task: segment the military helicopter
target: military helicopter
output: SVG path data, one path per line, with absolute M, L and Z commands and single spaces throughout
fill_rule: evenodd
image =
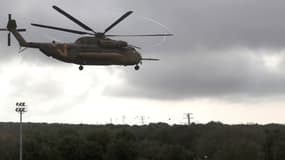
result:
M 8 46 L 12 45 L 11 44 L 11 32 L 19 43 L 20 47 L 29 48 L 37 48 L 47 56 L 52 57 L 56 59 L 64 62 L 78 64 L 79 66 L 79 70 L 83 70 L 83 65 L 122 65 L 124 66 L 135 65 L 135 70 L 139 70 L 139 66 L 144 60 L 155 61 L 160 59 L 148 58 L 142 58 L 141 54 L 136 50 L 140 48 L 121 40 L 113 40 L 108 37 L 139 37 L 162 36 L 172 36 L 172 34 L 160 34 L 138 35 L 111 35 L 105 34 L 134 12 L 130 11 L 127 12 L 114 22 L 103 32 L 97 32 L 88 26 L 72 16 L 68 13 L 62 9 L 56 6 L 53 6 L 54 9 L 78 25 L 86 31 L 82 31 L 64 28 L 39 24 L 32 23 L 31 25 L 33 26 L 50 29 L 82 35 L 87 35 L 78 39 L 73 43 L 58 43 L 54 41 L 50 43 L 26 42 L 26 41 L 19 32 L 25 32 L 27 29 L 18 29 L 17 27 L 16 20 L 12 19 L 10 13 L 8 16 L 8 23 L 7 28 L 0 29 L 0 31 L 8 31 Z

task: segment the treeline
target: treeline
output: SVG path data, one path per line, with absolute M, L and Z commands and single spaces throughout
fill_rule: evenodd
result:
M 75 125 L 53 124 L 36 124 L 28 123 L 24 124 L 23 131 L 24 137 L 23 142 L 24 146 L 23 157 L 24 160 L 200 160 L 204 159 L 213 160 L 285 160 L 285 126 L 273 124 L 264 126 L 260 125 L 226 125 L 216 122 L 212 122 L 207 124 L 193 124 L 189 126 L 177 125 L 172 126 L 162 123 L 139 126 L 115 125 Z M 12 123 L 0 123 L 0 160 L 17 160 L 19 150 L 18 146 L 19 134 L 18 124 Z

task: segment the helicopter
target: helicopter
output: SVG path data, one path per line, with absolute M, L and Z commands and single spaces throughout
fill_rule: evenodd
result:
M 0 31 L 8 31 L 8 46 L 12 45 L 11 44 L 11 32 L 19 43 L 20 47 L 25 49 L 28 48 L 37 48 L 48 57 L 52 57 L 60 61 L 77 64 L 79 65 L 79 70 L 84 70 L 83 65 L 119 65 L 126 66 L 135 65 L 134 70 L 139 70 L 142 63 L 142 61 L 157 61 L 160 59 L 148 58 L 143 58 L 137 50 L 142 48 L 132 45 L 128 44 L 128 42 L 120 40 L 114 40 L 109 37 L 133 37 L 172 36 L 172 34 L 159 34 L 137 35 L 113 35 L 105 34 L 134 12 L 132 11 L 128 11 L 115 21 L 108 27 L 102 32 L 97 32 L 65 11 L 57 6 L 54 5 L 53 8 L 54 9 L 81 27 L 84 31 L 77 30 L 57 27 L 53 26 L 31 23 L 32 26 L 77 34 L 82 36 L 73 43 L 60 43 L 53 41 L 49 43 L 27 42 L 19 32 L 24 32 L 27 30 L 22 28 L 18 29 L 17 26 L 16 20 L 12 19 L 11 14 L 8 15 L 8 21 L 7 28 L 0 29 Z

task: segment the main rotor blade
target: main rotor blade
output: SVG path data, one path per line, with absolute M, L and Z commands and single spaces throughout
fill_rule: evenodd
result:
M 17 29 L 18 32 L 26 32 L 26 29 Z
M 18 32 L 26 32 L 26 29 L 17 29 Z M 8 31 L 8 29 L 4 28 L 0 28 L 0 31 Z
M 84 35 L 88 34 L 89 35 L 93 35 L 95 34 L 91 33 L 80 31 L 70 29 L 62 28 L 51 26 L 44 25 L 38 24 L 33 24 L 33 23 L 30 25 L 38 27 L 51 29 L 56 30 L 67 32 L 77 34 Z
M 147 36 L 152 37 L 155 36 L 153 37 L 166 36 L 173 36 L 173 34 L 152 34 L 148 35 L 105 35 L 108 37 L 149 37 Z
M 107 29 L 106 28 L 104 33 L 108 32 L 110 30 L 123 20 L 129 16 L 129 15 L 133 13 L 133 11 L 129 11 L 126 13 L 117 20 L 110 25 Z
M 80 21 L 69 14 L 60 8 L 54 5 L 53 8 L 58 11 L 58 12 L 62 14 L 77 24 L 86 30 L 90 31 L 94 33 L 96 33 L 95 31 Z

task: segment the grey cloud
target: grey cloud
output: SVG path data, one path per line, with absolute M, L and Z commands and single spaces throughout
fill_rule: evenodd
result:
M 58 114 L 77 106 L 86 100 L 91 91 L 97 83 L 95 81 L 90 87 L 90 88 L 84 91 L 79 94 L 73 95 L 66 95 L 64 90 L 69 89 L 61 81 L 61 83 L 57 80 L 62 80 L 62 77 L 53 77 L 51 73 L 47 73 L 46 75 L 40 75 L 36 78 L 32 78 L 31 72 L 27 71 L 27 73 L 21 69 L 21 72 L 16 75 L 10 82 L 11 92 L 7 97 L 16 98 L 25 98 L 33 104 L 37 104 L 37 106 L 31 106 L 35 110 L 36 110 L 41 114 L 49 115 L 53 115 Z M 73 81 L 71 78 L 67 81 Z M 92 78 L 97 79 L 93 75 Z M 74 92 L 78 92 L 75 89 Z
M 233 97 L 237 98 L 246 97 L 252 98 L 281 96 L 285 94 L 285 89 L 283 83 L 285 79 L 283 71 L 273 72 L 269 71 L 264 65 L 259 50 L 268 51 L 266 54 L 276 53 L 280 54 L 285 45 L 284 42 L 285 24 L 283 19 L 285 2 L 281 1 L 274 1 L 274 2 L 263 0 L 259 1 L 253 0 L 230 1 L 226 0 L 204 1 L 168 1 L 168 2 L 157 0 L 147 3 L 143 1 L 133 1 L 129 0 L 127 4 L 119 4 L 125 8 L 136 6 L 135 10 L 145 13 L 171 28 L 175 36 L 170 38 L 162 45 L 147 51 L 153 54 L 144 53 L 144 57 L 158 57 L 163 60 L 154 64 L 150 63 L 144 64 L 141 71 L 137 74 L 126 71 L 124 75 L 126 78 L 126 86 L 119 87 L 116 91 L 106 90 L 105 95 L 155 98 L 156 99 L 169 99 L 208 98 L 217 98 L 230 99 L 227 97 Z M 243 53 L 243 49 L 255 52 L 256 59 L 252 59 L 248 53 Z M 152 28 L 146 28 L 148 31 Z
M 31 79 L 32 76 L 22 72 L 20 74 L 10 81 L 10 85 L 14 88 L 13 91 L 10 96 L 13 97 L 21 97 L 30 96 L 34 98 L 39 101 L 47 101 L 51 99 L 51 97 L 59 97 L 61 96 L 63 92 L 63 88 L 61 88 L 59 84 L 57 84 L 55 80 L 51 79 L 48 75 L 44 77 L 39 78 L 39 80 L 37 80 Z
M 119 96 L 144 97 L 158 99 L 183 99 L 208 97 L 212 98 L 245 97 L 250 97 L 279 96 L 284 95 L 285 89 L 284 85 L 285 77 L 285 72 L 281 71 L 273 72 L 264 66 L 264 62 L 259 59 L 250 59 L 249 56 L 243 54 L 241 49 L 241 53 L 228 51 L 224 51 L 218 54 L 211 51 L 204 51 L 209 52 L 213 54 L 200 54 L 177 56 L 169 56 L 161 61 L 154 64 L 147 63 L 143 65 L 141 71 L 138 73 L 134 73 L 130 71 L 126 71 L 122 76 L 126 76 L 126 85 L 117 88 L 107 89 L 105 93 L 106 95 Z
M 126 84 L 119 88 L 110 88 L 106 90 L 105 95 L 145 97 L 152 98 L 184 99 L 188 98 L 238 96 L 247 96 L 252 97 L 276 95 L 283 95 L 285 90 L 282 84 L 285 74 L 281 71 L 277 73 L 272 73 L 267 70 L 258 59 L 251 59 L 249 55 L 243 54 L 241 48 L 253 51 L 264 50 L 277 51 L 285 47 L 285 22 L 283 16 L 285 12 L 285 2 L 280 0 L 275 1 L 261 0 L 217 0 L 207 1 L 185 0 L 176 1 L 164 0 L 155 0 L 148 2 L 141 0 L 130 0 L 120 1 L 108 0 L 100 3 L 89 0 L 84 3 L 80 1 L 42 1 L 28 0 L 26 6 L 15 5 L 15 7 L 6 1 L 4 9 L 0 11 L 1 15 L 5 15 L 13 9 L 20 26 L 26 27 L 30 30 L 25 34 L 26 38 L 31 41 L 51 41 L 55 39 L 72 42 L 79 36 L 33 28 L 29 26 L 29 22 L 35 22 L 77 29 L 80 28 L 50 8 L 54 2 L 88 24 L 96 30 L 101 31 L 125 11 L 133 9 L 136 13 L 114 29 L 111 33 L 145 33 L 168 32 L 163 28 L 140 17 L 148 17 L 166 25 L 176 36 L 168 38 L 166 42 L 157 47 L 147 47 L 160 39 L 145 38 L 141 39 L 127 39 L 133 44 L 143 47 L 142 53 L 144 57 L 153 57 L 162 58 L 161 62 L 145 62 L 141 71 L 136 73 L 129 68 L 123 70 Z M 33 63 L 61 64 L 44 56 L 37 50 L 30 51 L 23 56 L 23 60 Z M 6 15 L 0 19 L 0 24 L 6 24 Z M 7 59 L 11 56 L 4 55 L 1 48 L 1 59 Z M 239 52 L 233 52 L 229 50 L 236 50 Z M 36 53 L 35 56 L 29 52 Z
M 155 0 L 148 3 L 141 0 L 135 1 L 129 0 L 122 2 L 109 0 L 103 3 L 99 6 L 95 5 L 93 1 L 86 1 L 86 3 L 82 3 L 66 1 L 54 1 L 59 5 L 97 30 L 102 30 L 121 14 L 119 13 L 112 13 L 120 8 L 121 12 L 133 9 L 136 13 L 113 30 L 116 32 L 130 33 L 143 32 L 150 33 L 159 31 L 154 24 L 148 24 L 148 21 L 138 20 L 137 15 L 152 18 L 169 27 L 176 37 L 170 38 L 164 46 L 168 51 L 182 51 L 200 46 L 219 48 L 230 48 L 234 46 L 245 46 L 251 48 L 283 48 L 285 39 L 283 35 L 285 28 L 285 24 L 283 19 L 285 2 L 281 1 L 276 1 L 272 2 L 265 0 L 243 0 L 239 1 L 229 0 L 200 1 L 192 0 L 181 0 L 177 2 L 171 1 Z M 26 34 L 34 40 L 43 40 L 45 33 L 64 41 L 73 41 L 75 37 L 68 34 L 36 29 L 29 26 L 29 22 L 34 22 L 60 25 L 64 27 L 79 28 L 77 26 L 59 14 L 51 8 L 53 1 L 41 2 L 31 0 L 24 3 L 33 4 L 28 7 L 21 7 L 16 5 L 15 10 L 19 22 L 33 31 Z M 98 8 L 110 8 L 110 11 L 102 11 L 101 15 L 96 15 Z M 2 15 L 6 15 L 11 8 L 5 3 L 8 8 L 1 11 Z M 6 24 L 6 17 L 0 21 L 0 22 Z M 162 32 L 165 32 L 164 28 L 160 28 Z M 143 46 L 145 44 L 137 44 Z
M 265 0 L 242 0 L 238 1 L 230 0 L 198 1 L 193 0 L 167 1 L 156 0 L 146 4 L 145 1 L 133 1 L 129 0 L 126 4 L 121 3 L 122 8 L 125 5 L 130 7 L 133 6 L 137 7 L 140 12 L 144 12 L 170 27 L 174 31 L 175 37 L 171 38 L 167 45 L 171 52 L 181 49 L 180 51 L 198 46 L 202 46 L 214 48 L 230 48 L 236 46 L 243 46 L 251 48 L 282 48 L 284 45 L 284 38 L 283 34 L 285 30 L 285 23 L 283 19 L 285 2 L 283 1 L 275 1 L 273 2 Z

